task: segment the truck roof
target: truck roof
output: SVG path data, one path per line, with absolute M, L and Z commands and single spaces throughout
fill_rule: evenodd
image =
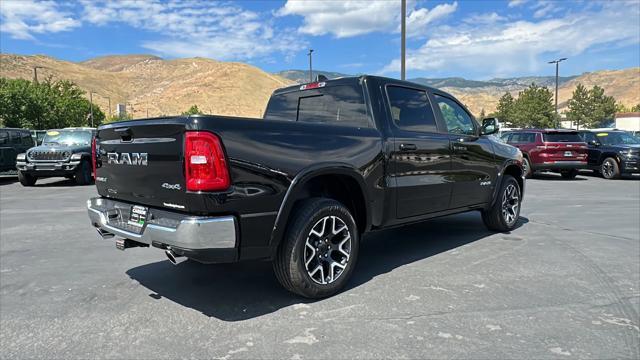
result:
M 391 82 L 395 84 L 408 85 L 406 86 L 428 89 L 432 91 L 437 91 L 452 96 L 452 95 L 442 90 L 410 81 L 402 80 L 386 77 L 370 75 L 361 75 L 359 76 L 355 76 L 343 77 L 325 80 L 292 85 L 290 86 L 277 89 L 273 92 L 273 95 L 277 95 L 290 92 L 304 90 L 302 87 L 312 84 L 317 84 L 324 83 L 328 85 L 352 84 L 366 79 L 374 79 L 380 82 Z

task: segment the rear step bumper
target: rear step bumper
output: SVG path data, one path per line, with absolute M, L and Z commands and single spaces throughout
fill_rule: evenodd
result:
M 128 224 L 130 211 L 134 204 L 127 203 L 104 198 L 96 197 L 87 201 L 88 214 L 92 225 L 97 228 L 99 235 L 104 239 L 109 239 L 115 237 L 126 239 L 119 242 L 118 248 L 123 250 L 130 247 L 143 246 L 153 246 L 161 249 L 170 250 L 178 256 L 185 256 L 204 263 L 230 262 L 237 261 L 238 255 L 237 242 L 237 222 L 235 216 L 207 217 L 192 216 L 175 212 L 157 209 L 149 209 L 147 223 L 141 227 Z
M 588 168 L 588 164 L 586 160 L 584 161 L 570 161 L 566 160 L 564 161 L 560 160 L 556 161 L 550 160 L 546 162 L 541 162 L 532 164 L 532 168 L 535 170 L 565 170 L 580 169 L 584 169 Z

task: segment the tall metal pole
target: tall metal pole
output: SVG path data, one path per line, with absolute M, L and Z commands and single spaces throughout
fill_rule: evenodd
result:
M 307 55 L 309 56 L 309 81 L 312 82 L 313 82 L 312 64 L 312 54 L 314 50 L 313 49 L 309 49 L 309 51 Z
M 108 117 L 109 119 L 112 115 L 111 108 L 111 102 L 110 97 L 107 97 L 108 101 L 108 105 L 109 113 Z
M 559 62 L 556 62 L 555 85 L 555 112 L 556 118 L 558 121 L 558 90 L 559 66 Z M 558 127 L 558 124 L 556 124 L 556 127 Z
M 555 64 L 556 66 L 555 83 L 555 106 L 556 124 L 556 128 L 560 128 L 560 119 L 558 113 L 558 99 L 559 77 L 559 63 L 565 60 L 567 60 L 567 58 L 559 58 L 561 59 L 554 60 L 547 62 L 550 64 Z
M 92 96 L 93 92 L 90 91 L 90 111 L 91 123 L 91 127 L 94 127 L 94 120 L 93 109 L 93 105 Z
M 405 58 L 406 44 L 406 0 L 401 0 L 401 80 L 405 80 L 406 70 L 405 64 L 406 56 Z

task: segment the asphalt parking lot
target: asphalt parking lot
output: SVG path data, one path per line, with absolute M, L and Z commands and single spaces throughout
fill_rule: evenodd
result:
M 112 241 L 100 240 L 86 217 L 85 200 L 96 193 L 92 186 L 78 187 L 63 179 L 41 180 L 35 188 L 25 188 L 9 179 L 0 182 L 0 358 L 276 358 L 280 359 L 327 358 L 640 358 L 640 180 L 609 181 L 586 175 L 569 182 L 550 175 L 528 181 L 519 227 L 510 234 L 487 233 L 477 213 L 464 214 L 373 234 L 366 238 L 355 274 L 347 290 L 329 299 L 309 301 L 291 295 L 280 287 L 267 262 L 216 265 L 204 265 L 188 262 L 173 267 L 160 250 L 140 248 L 119 252 Z

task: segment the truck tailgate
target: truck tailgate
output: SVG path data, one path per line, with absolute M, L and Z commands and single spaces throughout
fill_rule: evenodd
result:
M 96 137 L 97 153 L 96 184 L 99 194 L 103 196 L 144 205 L 188 211 L 187 200 L 188 195 L 185 190 L 184 164 L 183 160 L 184 146 L 184 133 L 191 125 L 189 118 L 172 118 L 168 119 L 147 120 L 118 123 L 100 128 Z

